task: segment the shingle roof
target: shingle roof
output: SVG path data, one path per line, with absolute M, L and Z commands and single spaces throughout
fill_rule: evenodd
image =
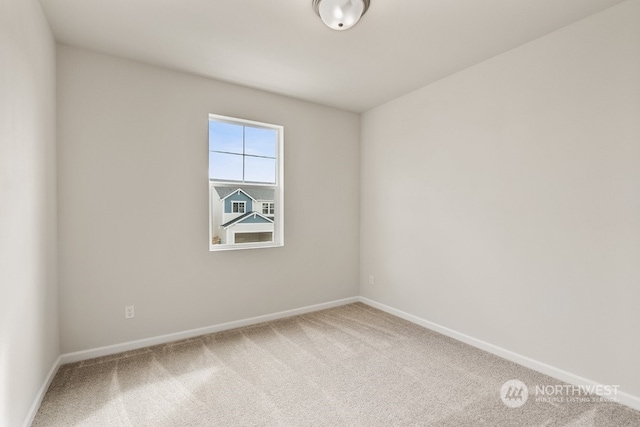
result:
M 273 219 L 267 217 L 257 212 L 253 211 L 254 212 L 249 212 L 244 214 L 225 223 L 220 226 L 222 228 L 226 228 L 236 223 L 240 222 L 249 217 L 255 214 L 256 215 L 261 217 L 273 223 Z
M 256 200 L 265 201 L 273 201 L 275 196 L 275 190 L 270 188 L 256 187 L 244 186 L 232 187 L 228 187 L 216 186 L 214 187 L 221 200 L 225 198 L 239 189 L 243 190 L 246 193 L 251 197 Z

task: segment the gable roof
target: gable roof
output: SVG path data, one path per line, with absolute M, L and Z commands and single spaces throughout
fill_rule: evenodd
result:
M 249 197 L 256 201 L 260 200 L 263 201 L 273 201 L 275 197 L 275 190 L 271 188 L 255 187 L 246 186 L 230 187 L 214 186 L 216 191 L 221 200 L 225 199 L 239 190 L 245 193 Z
M 231 226 L 241 222 L 254 215 L 262 218 L 268 222 L 273 224 L 274 220 L 263 215 L 257 212 L 253 211 L 254 212 L 249 212 L 242 215 L 228 222 L 221 225 L 220 227 L 225 229 Z

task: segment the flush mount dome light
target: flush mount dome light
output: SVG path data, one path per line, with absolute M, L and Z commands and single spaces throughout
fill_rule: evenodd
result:
M 370 0 L 312 0 L 313 7 L 316 12 L 328 27 L 335 30 L 345 30 L 350 28 L 355 25 L 366 12 L 369 7 Z

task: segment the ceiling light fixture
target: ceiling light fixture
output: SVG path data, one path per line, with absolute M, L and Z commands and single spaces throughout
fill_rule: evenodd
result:
M 312 0 L 312 4 L 315 11 L 329 28 L 336 30 L 345 30 L 350 28 L 356 24 L 369 8 L 370 0 Z

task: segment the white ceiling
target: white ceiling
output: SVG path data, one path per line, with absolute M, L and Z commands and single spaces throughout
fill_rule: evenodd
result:
M 57 40 L 63 43 L 290 96 L 356 112 L 362 112 L 616 4 L 623 0 L 372 0 L 370 9 L 356 26 L 349 30 L 338 32 L 325 27 L 313 10 L 309 0 L 40 0 Z

